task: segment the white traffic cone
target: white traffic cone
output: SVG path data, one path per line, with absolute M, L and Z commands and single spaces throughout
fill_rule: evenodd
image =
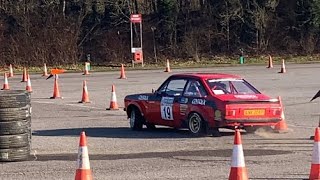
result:
M 28 92 L 32 92 L 32 89 L 30 76 L 31 75 L 27 74 L 27 78 L 26 89 Z
M 106 109 L 108 110 L 119 110 L 119 105 L 118 107 L 117 101 L 115 89 L 115 87 L 116 86 L 112 85 L 112 86 L 111 96 L 110 107 Z
M 232 159 L 231 168 L 229 176 L 229 180 L 248 180 L 247 170 L 245 166 L 244 156 L 242 144 L 241 135 L 239 130 L 237 129 L 235 130 L 234 145 L 232 155 Z
M 91 173 L 89 158 L 87 144 L 86 136 L 84 131 L 82 131 L 80 135 L 80 139 L 79 146 L 77 162 L 77 168 L 75 178 L 75 180 L 92 180 L 92 171 Z

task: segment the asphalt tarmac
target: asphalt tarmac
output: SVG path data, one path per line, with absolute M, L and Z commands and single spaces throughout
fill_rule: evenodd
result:
M 47 80 L 39 74 L 30 75 L 33 90 L 32 97 L 32 137 L 31 156 L 28 161 L 4 163 L 0 163 L 0 180 L 23 179 L 41 180 L 74 179 L 75 175 L 80 132 L 85 129 L 93 179 L 141 180 L 150 179 L 175 179 L 182 180 L 227 179 L 230 171 L 234 132 L 226 129 L 221 129 L 222 137 L 192 137 L 187 130 L 180 130 L 159 126 L 154 131 L 144 130 L 140 132 L 131 131 L 123 106 L 123 99 L 125 95 L 136 93 L 149 92 L 158 88 L 163 81 L 172 74 L 188 72 L 209 72 L 230 73 L 242 76 L 262 92 L 273 97 L 281 96 L 285 107 L 285 119 L 289 128 L 289 133 L 274 133 L 267 129 L 262 129 L 253 134 L 249 134 L 244 131 L 241 132 L 246 167 L 250 179 L 286 179 L 291 180 L 308 178 L 310 173 L 313 143 L 310 139 L 319 123 L 320 109 L 320 98 L 310 102 L 310 100 L 320 88 L 320 64 L 286 64 L 287 73 L 278 73 L 281 67 L 277 64 L 271 69 L 261 66 L 254 66 L 218 67 L 195 69 L 171 69 L 172 73 L 166 73 L 161 70 L 148 70 L 126 71 L 127 79 L 119 79 L 121 71 L 105 72 L 92 72 L 85 76 L 80 73 L 66 73 L 59 76 L 60 93 L 63 99 L 49 99 L 53 94 L 53 78 Z M 120 107 L 119 111 L 108 111 L 111 97 L 111 87 L 114 83 L 116 90 L 117 102 Z M 16 75 L 8 80 L 11 89 L 25 89 L 26 84 L 21 82 L 21 75 Z M 91 103 L 86 104 L 78 103 L 82 98 L 82 81 L 86 79 Z

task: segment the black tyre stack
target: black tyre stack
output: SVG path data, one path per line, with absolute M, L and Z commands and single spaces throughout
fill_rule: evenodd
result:
M 31 102 L 31 95 L 29 92 L 22 90 L 7 90 L 5 91 L 0 91 L 0 161 L 19 161 L 26 160 L 29 158 L 31 147 Z

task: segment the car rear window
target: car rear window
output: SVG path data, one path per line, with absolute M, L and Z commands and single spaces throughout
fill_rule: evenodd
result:
M 217 95 L 224 94 L 259 94 L 261 93 L 250 84 L 246 81 L 242 79 L 208 79 L 207 82 L 210 88 L 213 92 L 213 93 Z

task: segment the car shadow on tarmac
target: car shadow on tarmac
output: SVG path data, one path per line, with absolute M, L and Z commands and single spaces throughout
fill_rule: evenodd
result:
M 116 138 L 131 138 L 135 139 L 135 138 L 139 139 L 139 138 L 143 139 L 164 138 L 198 138 L 190 134 L 188 130 L 184 129 L 162 128 L 158 128 L 151 130 L 144 129 L 141 131 L 133 131 L 127 127 L 90 127 L 88 128 L 79 128 L 61 129 L 41 130 L 37 130 L 33 131 L 32 135 L 35 136 L 79 136 L 81 131 L 85 131 L 87 136 L 92 137 Z M 221 132 L 221 136 L 234 136 L 234 132 Z M 206 135 L 209 136 L 211 135 Z

